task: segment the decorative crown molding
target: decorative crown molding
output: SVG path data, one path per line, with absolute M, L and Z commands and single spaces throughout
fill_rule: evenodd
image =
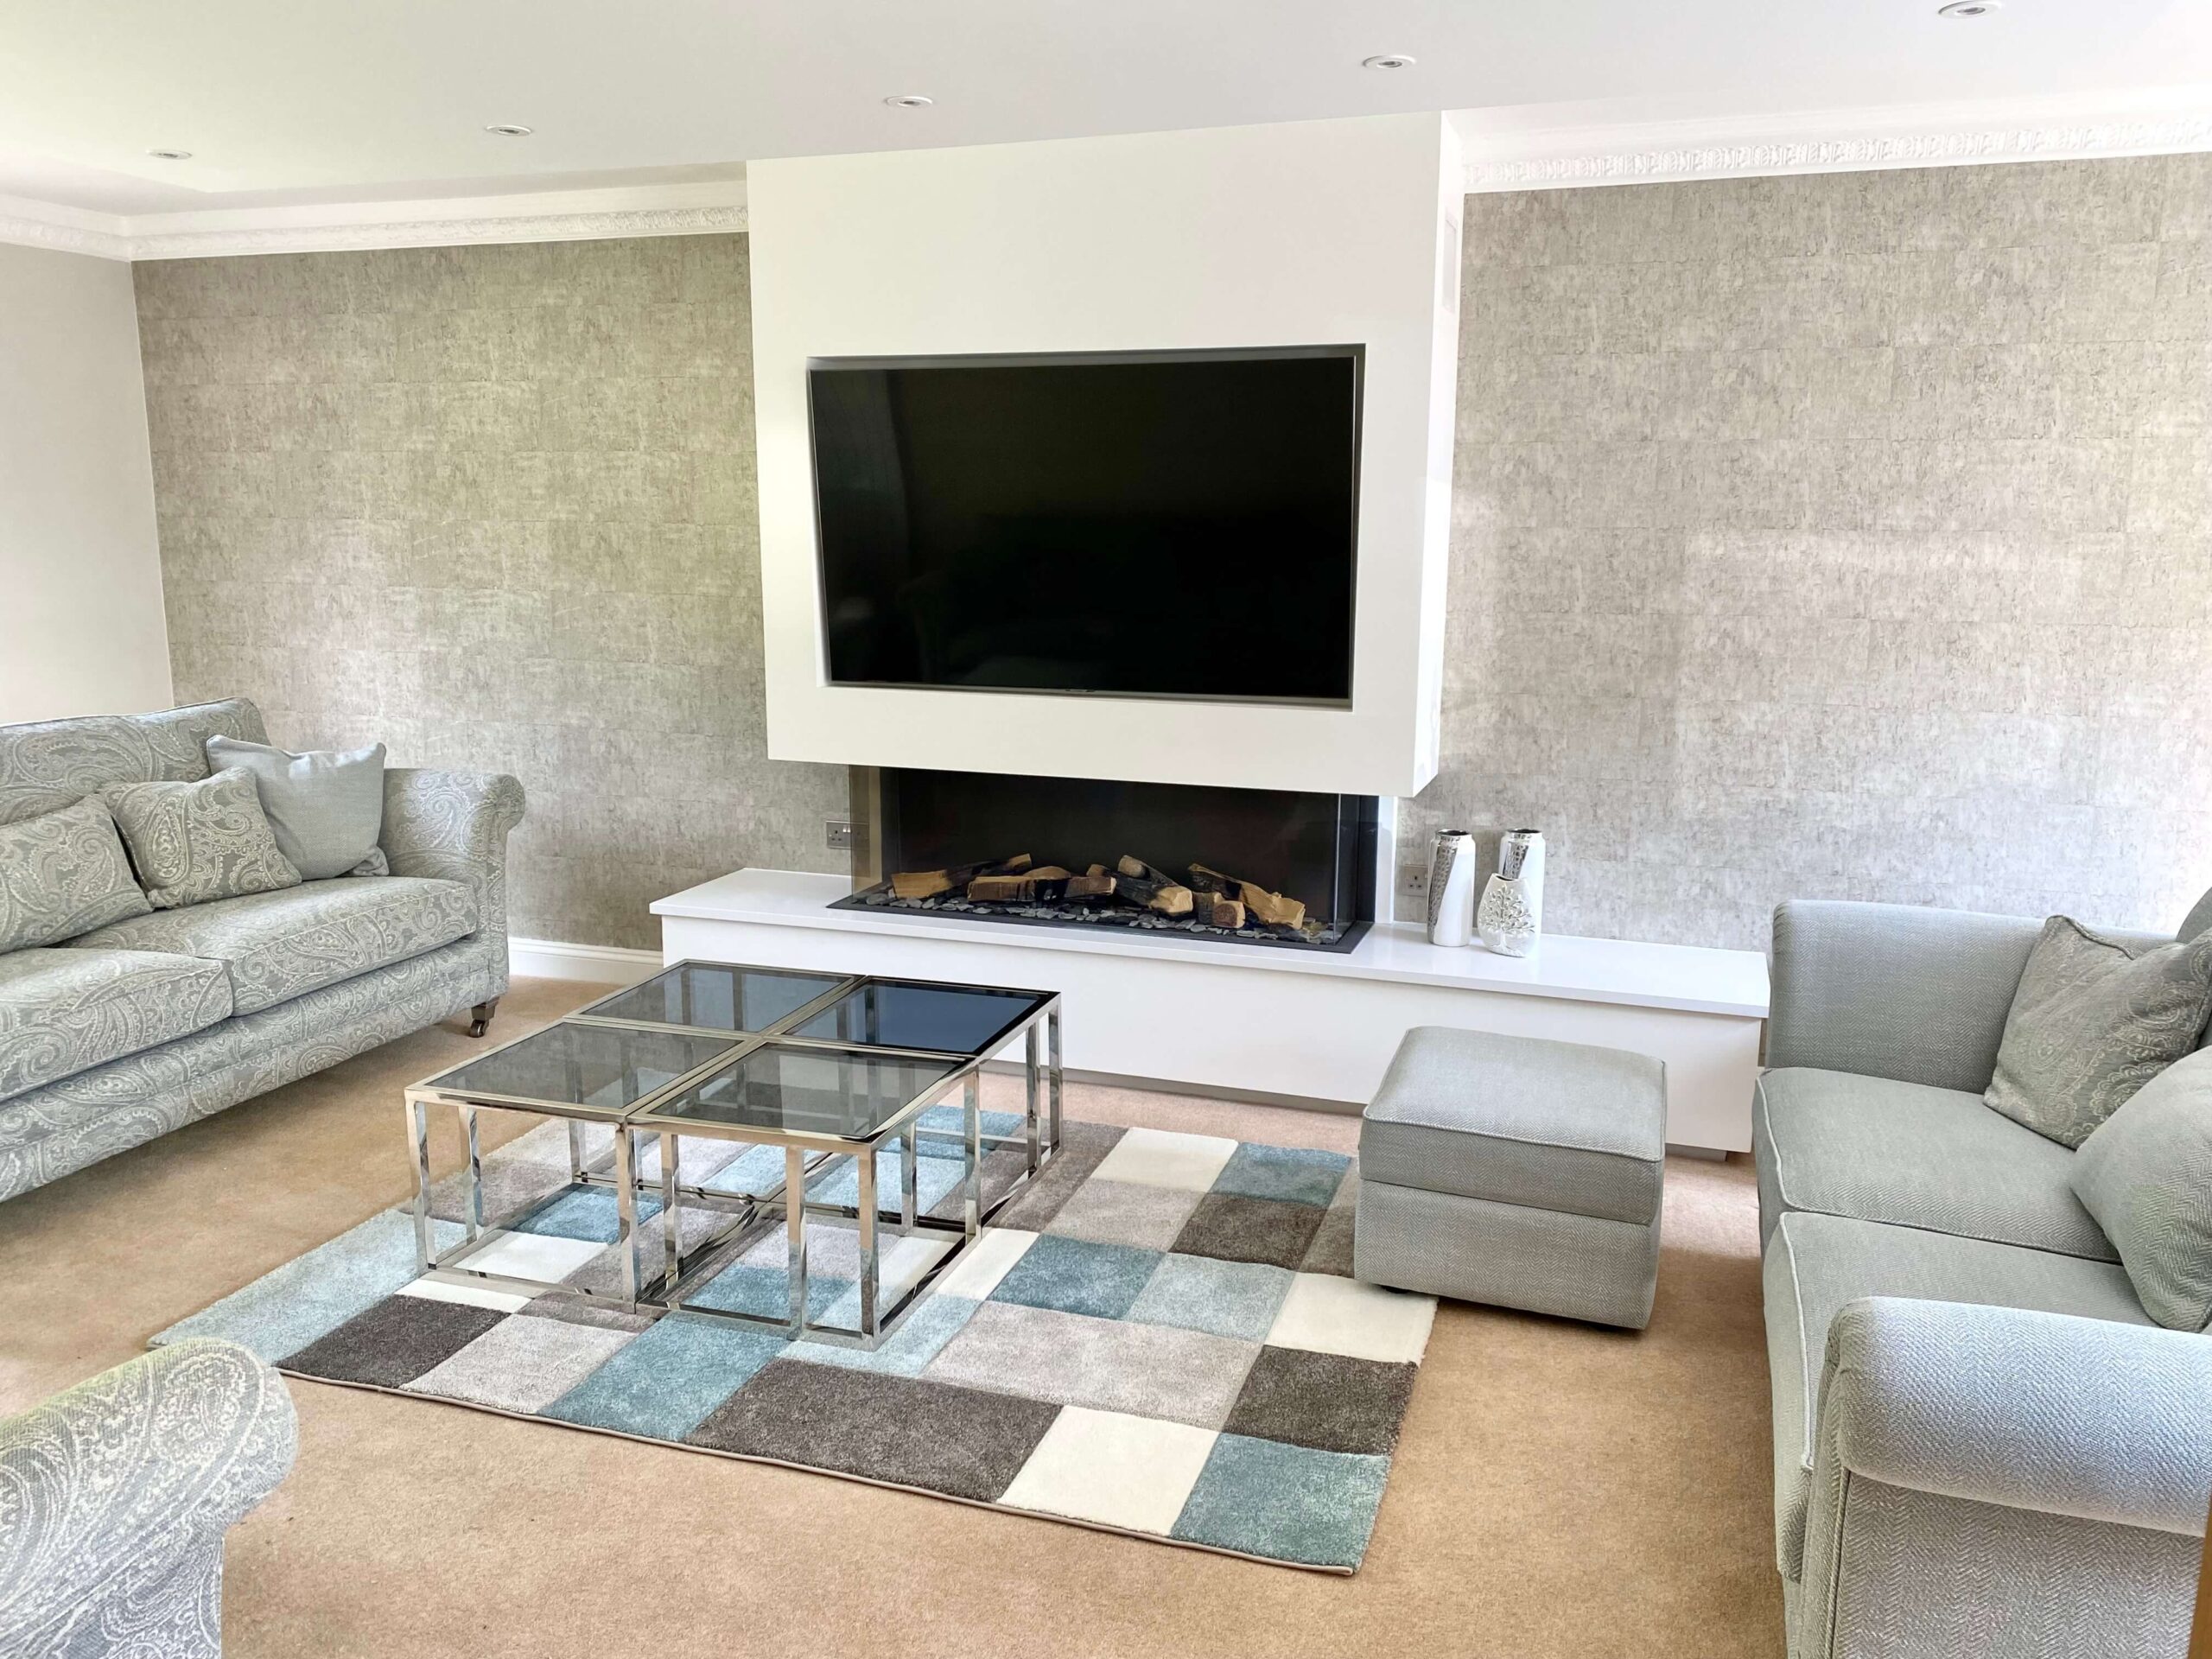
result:
M 696 184 L 635 187 L 493 197 L 261 209 L 224 209 L 124 217 L 0 197 L 0 240 L 128 260 L 715 233 L 745 231 L 749 222 L 742 180 Z
M 2195 93 L 2178 107 L 2169 96 L 2138 100 L 2133 107 L 2077 100 L 2016 100 L 1963 111 L 1955 106 L 1902 106 L 1891 111 L 1821 112 L 1798 117 L 1471 132 L 1464 135 L 1467 190 L 1478 193 L 1732 177 L 2194 152 L 2212 149 L 2212 93 Z
M 14 197 L 0 197 L 0 242 L 126 261 L 132 257 L 129 238 L 114 227 L 121 222 L 114 217 Z

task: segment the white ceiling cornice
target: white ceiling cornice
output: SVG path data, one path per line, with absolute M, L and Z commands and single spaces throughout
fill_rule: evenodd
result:
M 2200 90 L 2097 99 L 2050 99 L 1709 120 L 1484 129 L 1497 116 L 1459 111 L 1468 191 L 1481 192 L 2212 150 L 2212 92 Z M 736 232 L 748 227 L 742 180 L 450 199 L 187 212 L 128 217 L 0 196 L 0 241 L 124 260 Z
M 1718 178 L 2147 155 L 2212 150 L 2212 92 L 2122 98 L 2018 100 L 1969 106 L 1915 106 L 1743 118 L 1484 131 L 1478 111 L 1461 118 L 1468 190 L 1481 193 Z
M 218 209 L 125 217 L 0 197 L 0 240 L 129 260 L 529 241 L 548 241 L 737 232 L 748 226 L 742 180 L 481 197 L 250 209 Z
M 0 242 L 127 261 L 133 256 L 130 239 L 121 228 L 124 221 L 115 216 L 11 196 L 0 196 Z

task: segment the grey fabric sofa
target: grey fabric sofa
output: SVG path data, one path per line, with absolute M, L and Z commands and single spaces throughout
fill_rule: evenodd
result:
M 1986 1108 L 1981 1098 L 2039 921 L 1883 905 L 1796 902 L 1775 918 L 1768 1063 L 1753 1108 L 1773 1408 L 1777 1542 L 1793 1659 L 1955 1656 L 2164 1659 L 2185 1645 L 2212 1484 L 2212 1336 L 2158 1327 L 2144 1311 L 2115 1251 L 2068 1185 L 2075 1153 Z
M 130 918 L 56 944 L 0 953 L 0 1199 L 7 1198 L 403 1034 L 475 1008 L 480 1035 L 507 982 L 505 840 L 524 808 L 515 779 L 393 767 L 387 771 L 381 844 L 390 874 L 350 875 Z M 91 718 L 0 728 L 0 824 L 56 810 L 109 783 L 206 778 L 205 740 L 213 734 L 265 742 L 262 717 L 251 703 L 238 699 L 140 716 Z
M 282 1482 L 296 1454 L 296 1415 L 281 1376 L 244 1348 L 200 1338 L 132 1359 L 0 1426 L 0 1652 L 21 1659 L 201 1659 L 219 1654 L 223 1535 Z

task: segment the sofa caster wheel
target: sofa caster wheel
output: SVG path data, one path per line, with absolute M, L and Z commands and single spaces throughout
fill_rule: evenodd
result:
M 487 1033 L 490 1024 L 497 1011 L 499 999 L 496 997 L 474 1006 L 472 1011 L 473 1019 L 467 1033 L 472 1038 L 482 1038 Z

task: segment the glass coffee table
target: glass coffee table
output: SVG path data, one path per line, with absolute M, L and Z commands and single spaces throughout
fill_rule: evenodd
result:
M 865 1348 L 877 1345 L 978 1235 L 984 1222 L 1025 1188 L 1058 1152 L 1061 1128 L 1060 999 L 1056 993 L 688 961 L 405 1091 L 416 1179 L 415 1214 L 422 1267 L 512 1290 L 599 1298 L 649 1314 L 677 1309 Z M 580 1189 L 610 1188 L 616 1201 L 619 1290 L 527 1279 L 471 1261 Z M 482 1109 L 520 1110 L 567 1123 L 569 1180 L 488 1217 L 476 1116 Z M 857 1323 L 834 1325 L 809 1314 L 809 1223 L 855 1233 Z M 789 1307 L 774 1314 L 721 1307 L 696 1294 L 782 1226 Z M 461 1242 L 441 1252 L 435 1247 L 428 1124 L 435 1109 L 457 1112 L 465 1141 Z M 683 1180 L 685 1140 L 780 1150 L 779 1169 L 755 1189 Z M 1026 1105 L 1018 1133 L 984 1134 L 978 1093 L 982 1066 L 1020 1040 L 1023 1048 Z M 925 1242 L 925 1268 L 887 1288 L 880 1248 L 884 1230 Z M 954 1192 L 925 1211 L 918 1194 L 923 1158 L 956 1156 L 961 1167 Z M 1014 1178 L 985 1203 L 984 1159 L 1007 1150 Z M 718 1224 L 690 1248 L 683 1243 L 686 1206 L 712 1210 Z M 853 1164 L 852 1203 L 822 1195 L 843 1160 Z M 641 1195 L 659 1203 L 658 1250 L 639 1225 Z M 657 1141 L 658 1173 L 640 1169 L 639 1136 Z M 895 1158 L 896 1192 L 887 1205 L 879 1160 Z M 608 1131 L 608 1151 L 587 1153 L 591 1127 Z M 957 1096 L 957 1128 L 942 1126 L 939 1108 Z

